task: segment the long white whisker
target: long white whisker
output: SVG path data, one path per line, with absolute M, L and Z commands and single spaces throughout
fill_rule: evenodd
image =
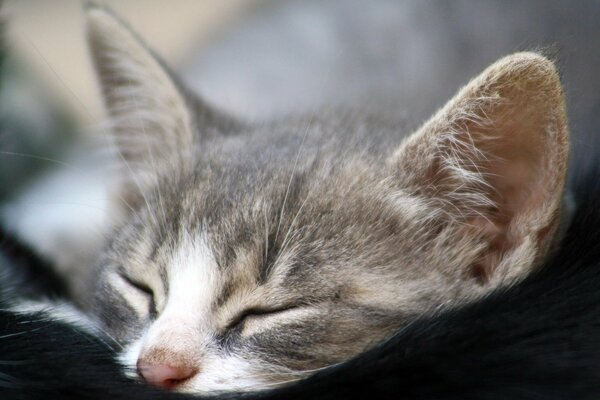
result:
M 290 225 L 282 243 L 280 254 L 284 252 L 287 247 L 288 243 L 288 238 L 294 227 L 297 219 L 300 215 L 312 192 L 312 191 L 307 194 L 307 195 L 300 206 Z
M 119 347 L 119 350 L 123 350 L 124 348 L 124 346 L 113 336 L 110 333 L 103 329 L 98 326 L 95 327 L 95 328 Z M 105 342 L 102 343 L 104 343 L 114 351 L 114 349 L 109 345 Z
M 266 263 L 266 261 L 268 257 L 269 243 L 269 230 L 268 219 L 267 210 L 265 206 L 263 216 L 264 214 L 265 232 L 265 250 L 264 259 Z
M 309 131 L 313 121 L 313 117 L 311 117 L 307 124 L 302 140 L 300 144 L 290 176 L 290 178 L 286 190 L 281 210 L 280 211 L 280 216 L 276 232 L 275 239 L 275 243 L 277 240 L 284 213 L 291 186 L 296 170 L 299 159 L 304 143 Z
M 52 163 L 76 172 L 85 174 L 87 172 L 72 164 L 64 161 L 52 158 L 25 153 L 5 151 L 0 151 L 0 155 L 4 155 L 11 156 L 27 158 Z M 135 211 L 131 205 L 123 198 L 119 194 L 118 199 L 124 203 L 131 211 L 135 213 Z
M 60 84 L 75 100 L 77 105 L 93 120 L 94 116 L 86 106 L 84 102 L 78 97 L 76 93 L 62 78 L 31 39 L 24 35 L 22 39 L 33 48 L 35 52 L 40 58 L 52 73 Z M 24 157 L 34 158 L 40 160 L 57 163 L 57 164 L 75 169 L 75 167 L 62 161 L 40 156 L 30 155 L 19 153 L 3 152 L 0 154 L 13 155 L 18 155 Z M 119 193 L 117 196 L 119 200 L 123 202 L 131 211 L 135 213 L 134 209 Z
M 150 157 L 150 161 L 154 169 L 154 173 L 158 174 L 158 165 L 156 161 L 152 147 L 150 144 L 150 137 L 146 130 L 143 118 L 139 114 L 135 114 L 138 116 L 138 121 L 142 130 L 142 133 L 145 140 L 147 150 Z M 164 203 L 160 189 L 157 187 L 155 191 L 158 197 L 158 200 L 163 219 L 163 225 L 166 229 L 167 221 L 166 214 L 165 212 Z M 135 109 L 141 109 L 137 100 L 134 95 L 132 99 Z
M 4 151 L 0 151 L 0 154 L 4 155 L 20 157 L 33 159 L 41 161 L 49 162 L 55 164 L 71 169 L 79 171 L 75 166 L 66 162 L 59 160 L 47 157 L 30 154 L 17 152 Z
M 119 144 L 113 143 L 117 155 L 123 164 L 127 169 L 130 176 L 136 186 L 146 205 L 150 214 L 157 225 L 158 225 L 151 208 L 147 197 L 142 187 L 142 186 L 138 180 L 136 175 L 133 171 L 130 164 L 123 154 L 119 146 Z
M 53 74 L 59 82 L 70 94 L 75 99 L 77 103 L 88 115 L 88 116 L 93 117 L 93 115 L 90 111 L 85 105 L 85 104 L 77 95 L 66 83 L 52 66 L 39 49 L 34 42 L 29 39 L 28 37 L 24 37 L 24 39 L 34 50 L 38 55 Z

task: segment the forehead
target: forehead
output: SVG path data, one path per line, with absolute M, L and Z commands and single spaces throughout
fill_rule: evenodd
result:
M 149 205 L 143 209 L 134 229 L 130 229 L 131 236 L 124 239 L 136 255 L 166 278 L 175 253 L 188 237 L 197 238 L 201 236 L 212 253 L 220 274 L 239 281 L 241 275 L 246 282 L 265 283 L 275 272 L 282 282 L 309 282 L 322 284 L 324 276 L 333 276 L 343 269 L 353 268 L 355 273 L 365 264 L 388 264 L 391 257 L 398 257 L 407 241 L 400 237 L 413 225 L 419 212 L 418 201 L 391 189 L 385 173 L 385 153 L 393 148 L 382 149 L 382 141 L 365 141 L 359 137 L 323 139 L 324 131 L 320 128 L 308 131 L 306 137 L 283 131 L 282 137 L 273 138 L 262 134 L 254 140 L 232 138 L 199 150 L 196 165 L 191 171 L 165 173 L 158 186 L 147 192 Z
M 129 251 L 167 278 L 169 268 L 176 264 L 173 260 L 181 250 L 195 244 L 209 249 L 221 275 L 245 284 L 263 284 L 275 276 L 281 282 L 323 282 L 322 276 L 332 276 L 343 269 L 356 269 L 366 264 L 387 264 L 402 251 L 405 231 L 414 225 L 415 199 L 405 198 L 397 191 L 389 195 L 386 181 L 375 175 L 361 162 L 348 162 L 343 166 L 319 165 L 302 166 L 293 171 L 282 168 L 282 172 L 262 180 L 252 180 L 240 172 L 226 178 L 225 172 L 213 173 L 211 180 L 193 175 L 182 178 L 179 183 L 171 181 L 159 189 L 161 194 L 152 198 L 148 209 L 142 210 L 143 216 L 137 222 L 137 227 L 130 230 L 134 238 L 126 237 L 123 241 L 132 244 Z M 248 190 L 232 190 L 228 185 L 239 186 L 227 180 L 245 180 Z

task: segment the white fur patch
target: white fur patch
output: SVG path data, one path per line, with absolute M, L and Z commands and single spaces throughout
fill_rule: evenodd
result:
M 203 319 L 210 310 L 211 304 L 216 295 L 215 291 L 218 289 L 217 281 L 219 276 L 215 259 L 206 241 L 205 237 L 202 233 L 194 238 L 187 236 L 181 242 L 179 248 L 176 252 L 168 269 L 169 294 L 163 314 L 165 316 L 176 316 L 187 320 L 194 319 L 196 323 Z
M 228 355 L 213 354 L 207 353 L 200 361 L 202 368 L 201 372 L 192 379 L 177 388 L 177 391 L 192 393 L 205 393 L 238 390 L 245 390 L 256 389 L 262 386 L 270 384 L 266 376 L 264 379 L 257 379 L 261 374 L 253 368 L 251 363 L 239 357 Z M 118 357 L 117 361 L 124 366 L 124 375 L 131 379 L 137 379 L 138 375 L 136 369 L 136 365 L 143 348 L 145 338 L 143 337 L 131 343 Z
M 208 316 L 217 285 L 218 270 L 214 256 L 208 246 L 203 234 L 194 237 L 186 236 L 180 243 L 167 268 L 168 286 L 168 295 L 165 304 L 158 317 L 139 340 L 128 346 L 124 353 L 119 356 L 119 362 L 130 369 L 135 368 L 138 358 L 145 352 L 150 352 L 154 349 L 168 349 L 177 354 L 183 355 L 189 363 L 200 363 L 205 345 L 210 339 L 210 320 Z
M 197 393 L 205 393 L 225 391 L 232 391 L 255 390 L 267 384 L 268 380 L 267 376 L 254 369 L 251 363 L 241 358 L 234 356 L 208 356 L 203 361 L 203 371 L 197 375 L 183 386 L 180 390 L 184 392 Z M 256 378 L 260 376 L 264 378 Z
M 411 220 L 419 220 L 424 218 L 425 215 L 426 219 L 432 211 L 426 204 L 424 200 L 414 195 L 409 194 L 402 190 L 397 190 L 389 196 L 389 200 L 391 203 L 393 208 L 397 210 L 402 215 Z
M 116 361 L 124 367 L 124 375 L 129 378 L 134 379 L 138 377 L 136 367 L 138 359 L 142 349 L 143 341 L 143 337 L 133 342 L 124 348 L 122 352 L 117 356 Z
M 211 306 L 220 286 L 218 266 L 203 234 L 184 238 L 175 252 L 167 269 L 169 287 L 165 307 L 161 310 L 158 318 L 139 339 L 127 346 L 117 359 L 125 368 L 124 374 L 131 378 L 137 378 L 136 365 L 139 358 L 152 353 L 153 349 L 166 349 L 173 352 L 175 360 L 184 358 L 187 363 L 197 366 L 199 373 L 176 388 L 177 391 L 195 393 L 211 393 L 223 391 L 246 390 L 278 386 L 272 378 L 286 373 L 282 368 L 271 369 L 263 363 L 254 363 L 238 355 L 227 354 L 214 344 L 214 335 L 215 329 Z M 293 312 L 286 316 L 293 319 Z M 252 329 L 261 329 L 258 325 Z

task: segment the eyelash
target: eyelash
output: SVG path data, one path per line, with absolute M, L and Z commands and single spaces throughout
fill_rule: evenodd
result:
M 287 306 L 285 307 L 276 308 L 272 309 L 268 309 L 250 308 L 245 310 L 237 315 L 227 326 L 227 330 L 233 329 L 237 327 L 242 325 L 248 317 L 258 317 L 266 315 L 275 314 L 283 312 L 297 308 L 297 306 Z
M 119 275 L 131 286 L 149 297 L 150 301 L 149 312 L 152 317 L 156 316 L 158 312 L 157 311 L 156 307 L 154 291 L 148 286 L 139 282 L 133 280 L 124 274 Z

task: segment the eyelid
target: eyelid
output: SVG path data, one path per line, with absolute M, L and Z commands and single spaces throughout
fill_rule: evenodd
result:
M 156 317 L 158 314 L 158 309 L 156 303 L 154 291 L 147 285 L 134 280 L 128 276 L 122 271 L 119 271 L 119 275 L 123 280 L 136 289 L 141 292 L 149 298 L 149 304 L 148 311 L 151 317 Z
M 236 315 L 227 326 L 226 330 L 234 328 L 244 322 L 245 319 L 249 317 L 256 316 L 260 317 L 261 316 L 282 313 L 300 307 L 299 305 L 288 305 L 275 308 L 269 308 L 251 307 L 244 310 Z
M 124 280 L 129 284 L 135 288 L 148 295 L 154 297 L 154 291 L 147 285 L 133 279 L 128 276 L 122 272 L 120 270 L 119 274 L 123 280 Z

